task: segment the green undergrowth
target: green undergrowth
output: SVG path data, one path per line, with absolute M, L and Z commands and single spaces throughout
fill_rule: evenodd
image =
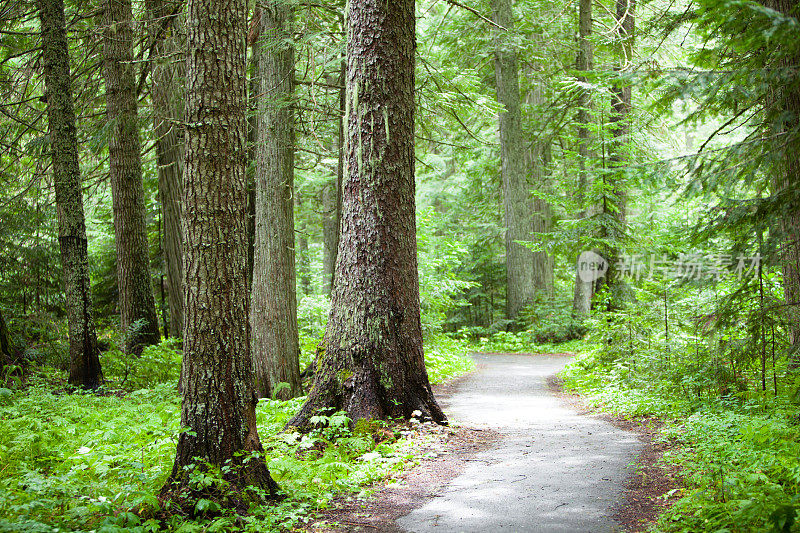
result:
M 430 383 L 436 384 L 472 371 L 475 367 L 474 361 L 467 355 L 473 349 L 468 341 L 451 337 L 443 334 L 439 334 L 434 336 L 425 343 L 425 361 Z
M 471 341 L 470 346 L 473 351 L 484 352 L 525 353 L 571 353 L 583 346 L 581 339 L 558 343 L 537 342 L 536 336 L 530 332 L 524 331 L 519 333 L 509 332 L 497 332 L 491 335 L 478 337 Z
M 26 386 L 0 390 L 0 531 L 100 531 L 286 531 L 298 526 L 319 510 L 325 509 L 336 496 L 365 497 L 373 484 L 415 460 L 413 443 L 401 438 L 396 430 L 382 422 L 351 424 L 342 413 L 315 419 L 319 428 L 305 435 L 280 432 L 305 398 L 287 401 L 261 400 L 257 408 L 258 426 L 270 471 L 288 497 L 281 502 L 252 508 L 249 516 L 241 517 L 216 509 L 216 503 L 201 501 L 197 510 L 201 517 L 192 520 L 178 515 L 160 519 L 155 496 L 171 470 L 180 429 L 180 399 L 176 389 L 180 356 L 168 343 L 147 350 L 140 361 L 130 361 L 117 350 L 102 355 L 109 384 L 98 394 L 65 392 L 65 375 L 48 367 L 30 368 L 25 376 Z M 432 381 L 439 382 L 472 369 L 462 343 L 442 339 L 427 346 L 427 364 Z M 141 388 L 147 379 L 154 384 Z
M 701 393 L 703 385 L 686 381 L 702 379 L 674 365 L 670 371 L 656 373 L 610 362 L 606 363 L 589 348 L 584 347 L 584 352 L 562 372 L 565 389 L 580 393 L 590 405 L 627 417 L 648 416 L 664 420 L 660 438 L 671 443 L 663 458 L 664 463 L 679 466 L 683 485 L 669 494 L 678 498 L 658 519 L 652 530 L 670 532 L 761 532 L 765 531 L 786 532 L 800 531 L 800 524 L 797 518 L 800 507 L 800 427 L 798 423 L 798 406 L 788 397 L 755 391 L 721 391 L 716 394 Z

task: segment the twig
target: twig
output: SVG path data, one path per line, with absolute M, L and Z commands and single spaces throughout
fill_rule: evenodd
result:
M 454 6 L 459 7 L 468 11 L 472 13 L 481 19 L 489 24 L 494 26 L 497 28 L 507 32 L 509 30 L 486 17 L 473 8 L 465 5 L 455 0 L 444 0 L 448 3 Z

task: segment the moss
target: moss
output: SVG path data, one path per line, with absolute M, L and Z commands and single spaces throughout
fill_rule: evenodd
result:
M 337 372 L 337 380 L 340 385 L 344 384 L 346 380 L 352 377 L 353 373 L 350 369 L 344 369 Z
M 372 435 L 380 426 L 376 421 L 362 418 L 356 421 L 353 430 L 353 436 L 363 436 Z

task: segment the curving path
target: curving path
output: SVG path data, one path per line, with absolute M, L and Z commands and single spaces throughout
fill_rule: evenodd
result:
M 570 358 L 565 355 L 497 355 L 475 354 L 478 370 L 461 382 L 455 393 L 440 401 L 451 422 L 460 426 L 491 428 L 503 436 L 492 448 L 473 457 L 464 471 L 428 502 L 397 520 L 397 526 L 405 531 L 417 533 L 552 532 L 616 532 L 619 528 L 609 516 L 611 508 L 619 498 L 631 464 L 642 447 L 635 434 L 618 429 L 603 420 L 578 414 L 567 407 L 548 390 L 547 377 L 559 371 Z

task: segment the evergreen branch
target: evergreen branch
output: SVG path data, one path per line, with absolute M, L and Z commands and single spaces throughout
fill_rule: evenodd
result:
M 452 5 L 466 10 L 475 15 L 485 22 L 503 31 L 509 32 L 509 30 L 486 17 L 480 13 L 474 8 L 465 5 L 455 0 L 444 0 L 448 3 Z

